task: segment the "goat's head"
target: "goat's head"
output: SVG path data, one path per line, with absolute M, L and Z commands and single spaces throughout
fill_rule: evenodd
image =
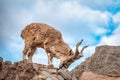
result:
M 80 52 L 79 51 L 78 49 L 83 40 L 81 40 L 81 41 L 77 43 L 75 52 L 74 52 L 71 50 L 69 54 L 70 54 L 67 59 L 67 61 L 66 59 L 60 67 L 63 68 L 61 67 L 67 68 L 76 60 L 82 57 L 83 55 L 83 53 L 84 49 L 88 47 L 89 46 L 84 46 Z

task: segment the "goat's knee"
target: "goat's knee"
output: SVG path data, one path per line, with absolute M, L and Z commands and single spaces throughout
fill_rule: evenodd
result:
M 60 70 L 63 66 L 64 68 L 64 62 L 62 61 L 60 61 L 59 68 Z
M 31 63 L 32 61 L 32 57 L 36 50 L 36 47 L 32 47 L 29 49 L 31 49 L 29 53 L 28 54 L 28 58 Z
M 25 46 L 23 52 L 23 60 L 26 59 L 27 52 L 28 52 L 31 45 L 30 42 L 25 41 Z
M 60 60 L 59 68 L 61 68 L 65 67 L 65 64 L 68 58 L 69 57 L 61 57 Z
M 64 63 L 65 61 L 61 59 L 60 60 L 59 68 L 60 70 L 63 66 L 64 68 Z

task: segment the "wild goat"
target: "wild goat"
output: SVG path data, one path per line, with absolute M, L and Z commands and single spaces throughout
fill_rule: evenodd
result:
M 43 48 L 46 52 L 48 57 L 48 63 L 49 65 L 53 65 L 52 62 L 52 58 L 54 57 L 60 59 L 60 61 L 59 68 L 66 67 L 64 68 L 68 68 L 70 64 L 74 62 L 76 60 L 83 56 L 83 50 L 88 46 L 84 46 L 81 51 L 80 53 L 78 50 L 78 48 L 80 44 L 81 44 L 83 40 L 80 41 L 76 46 L 76 50 L 74 53 L 72 50 L 63 40 L 61 33 L 59 31 L 48 25 L 43 23 L 33 23 L 28 25 L 24 28 L 26 29 L 23 29 L 21 33 L 21 37 L 25 40 L 25 46 L 23 52 L 23 59 L 26 59 L 26 56 L 28 52 L 28 58 L 32 63 L 32 57 L 35 52 L 37 47 Z

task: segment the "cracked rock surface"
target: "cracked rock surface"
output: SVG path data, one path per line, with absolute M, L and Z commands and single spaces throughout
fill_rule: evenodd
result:
M 95 52 L 92 56 L 88 58 L 83 62 L 76 67 L 71 71 L 77 78 L 81 78 L 81 77 L 83 78 L 79 80 L 120 80 L 120 46 L 98 46 L 97 48 L 96 46 Z
M 3 60 L 4 59 L 0 58 L 0 80 L 77 80 L 75 76 L 71 76 L 70 70 L 69 72 L 67 69 L 63 69 L 51 68 L 49 66 L 41 64 L 33 63 L 28 63 L 27 60 L 22 60 L 24 61 L 17 62 L 13 64 L 9 61 L 3 62 Z

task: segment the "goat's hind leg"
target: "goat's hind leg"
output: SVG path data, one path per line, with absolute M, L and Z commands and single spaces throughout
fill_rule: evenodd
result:
M 26 59 L 27 52 L 28 52 L 31 45 L 31 40 L 25 40 L 25 46 L 23 52 L 23 60 Z
M 32 57 L 36 50 L 36 47 L 31 46 L 30 51 L 28 54 L 28 59 L 31 64 L 32 62 Z

